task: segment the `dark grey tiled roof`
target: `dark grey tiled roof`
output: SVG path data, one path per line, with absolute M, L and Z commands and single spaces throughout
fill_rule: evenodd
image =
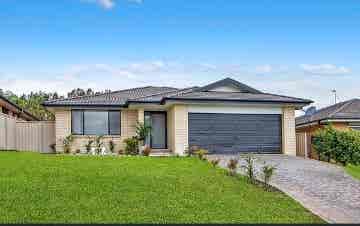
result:
M 44 103 L 44 106 L 89 106 L 87 105 L 96 106 L 125 106 L 129 103 L 156 103 L 160 104 L 167 100 L 171 100 L 220 101 L 258 102 L 275 102 L 290 103 L 307 104 L 312 102 L 308 100 L 271 94 L 263 93 L 229 78 L 227 78 L 203 87 L 192 87 L 183 89 L 179 89 L 170 87 L 158 87 L 150 86 L 112 92 L 99 95 L 87 96 L 72 98 L 50 101 Z M 217 86 L 222 86 L 224 85 L 230 85 L 238 87 L 245 92 L 222 92 L 206 91 Z
M 338 103 L 318 110 L 313 114 L 311 115 L 307 115 L 301 116 L 296 118 L 296 125 L 299 125 L 317 121 L 328 119 L 360 119 L 360 99 L 352 99 L 347 101 Z
M 294 103 L 299 103 L 303 104 L 313 102 L 309 100 L 297 98 L 265 93 L 252 93 L 230 92 L 201 92 L 196 91 L 190 92 L 171 96 L 165 99 L 182 100 L 210 100 L 233 101 L 256 102 L 273 102 Z
M 193 91 L 197 89 L 199 87 L 191 87 L 189 88 L 181 89 L 174 91 L 172 91 L 164 93 L 151 95 L 138 98 L 129 100 L 131 102 L 159 102 L 164 99 L 162 98 L 169 97 L 170 97 L 178 95 L 185 93 L 188 93 Z
M 107 93 L 96 95 L 86 96 L 56 100 L 44 102 L 44 106 L 85 106 L 89 105 L 114 106 L 121 106 L 126 104 L 129 99 L 134 99 L 145 96 L 157 94 L 177 91 L 178 89 L 170 87 L 160 87 L 149 86 L 124 90 Z

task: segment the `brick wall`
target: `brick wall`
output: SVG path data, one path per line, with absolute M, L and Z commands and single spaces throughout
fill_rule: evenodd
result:
M 283 150 L 282 150 L 284 154 L 296 156 L 296 140 L 295 119 L 295 109 L 292 107 L 284 107 L 283 109 L 282 122 L 282 139 L 283 139 L 282 143 Z
M 120 150 L 124 150 L 124 145 L 123 140 L 136 135 L 136 123 L 138 119 L 138 114 L 137 110 L 121 110 L 121 136 L 115 136 L 109 135 L 104 137 L 103 141 L 108 149 L 109 141 L 112 140 L 115 144 L 115 149 L 116 151 Z M 62 142 L 65 137 L 71 134 L 71 110 L 62 109 L 55 112 L 56 122 L 56 148 L 57 152 L 63 152 L 63 146 Z M 76 151 L 78 149 L 83 150 L 86 143 L 88 142 L 89 138 L 94 138 L 94 136 L 90 136 L 84 135 L 85 136 L 78 135 L 74 135 L 74 141 L 72 142 L 71 149 L 72 151 Z

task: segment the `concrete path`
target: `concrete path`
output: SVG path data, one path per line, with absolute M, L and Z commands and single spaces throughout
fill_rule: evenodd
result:
M 256 167 L 259 179 L 261 179 L 260 169 L 264 163 L 276 166 L 277 169 L 270 183 L 292 197 L 314 213 L 330 223 L 360 223 L 360 181 L 353 178 L 344 172 L 343 168 L 335 165 L 319 161 L 284 155 L 272 155 L 253 155 L 256 159 Z M 221 159 L 219 166 L 226 167 L 227 163 L 230 158 L 239 158 L 239 166 L 244 164 L 244 156 L 238 155 L 209 155 L 208 159 Z M 239 168 L 238 173 L 244 173 L 243 169 Z

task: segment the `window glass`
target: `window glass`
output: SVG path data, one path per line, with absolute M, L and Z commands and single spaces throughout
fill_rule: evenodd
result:
M 100 111 L 85 111 L 84 114 L 84 134 L 87 135 L 107 135 L 108 133 L 108 112 Z
M 82 111 L 72 111 L 72 133 L 75 134 L 83 134 L 83 122 Z
M 120 111 L 109 111 L 109 134 L 112 135 L 120 135 L 121 121 L 121 116 Z

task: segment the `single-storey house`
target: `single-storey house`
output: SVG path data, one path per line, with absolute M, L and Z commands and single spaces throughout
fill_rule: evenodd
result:
M 135 136 L 137 122 L 148 122 L 152 128 L 149 144 L 153 150 L 168 151 L 182 156 L 188 148 L 195 145 L 206 149 L 213 153 L 238 153 L 247 152 L 270 153 L 283 153 L 296 156 L 295 111 L 311 103 L 312 101 L 304 99 L 265 93 L 230 78 L 227 78 L 201 87 L 192 87 L 181 89 L 169 87 L 159 87 L 151 86 L 122 90 L 96 95 L 46 101 L 43 105 L 56 114 L 56 145 L 58 152 L 62 151 L 62 139 L 70 134 L 74 135 L 73 147 L 79 149 L 83 148 L 89 136 L 98 135 L 105 135 L 103 142 L 107 143 L 110 139 L 114 141 L 118 150 L 124 148 L 123 139 Z
M 22 108 L 5 97 L 1 95 L 0 96 L 0 113 L 4 114 L 16 119 L 24 121 L 38 121 L 39 119 L 32 114 L 26 110 Z
M 301 155 L 305 155 L 306 157 L 317 158 L 317 156 L 313 149 L 311 145 L 311 138 L 318 129 L 322 128 L 326 125 L 331 124 L 335 128 L 341 130 L 347 130 L 351 129 L 360 130 L 360 99 L 352 99 L 347 101 L 342 102 L 320 109 L 313 112 L 296 118 L 296 131 L 298 135 L 303 134 L 306 140 L 306 153 L 302 153 Z

